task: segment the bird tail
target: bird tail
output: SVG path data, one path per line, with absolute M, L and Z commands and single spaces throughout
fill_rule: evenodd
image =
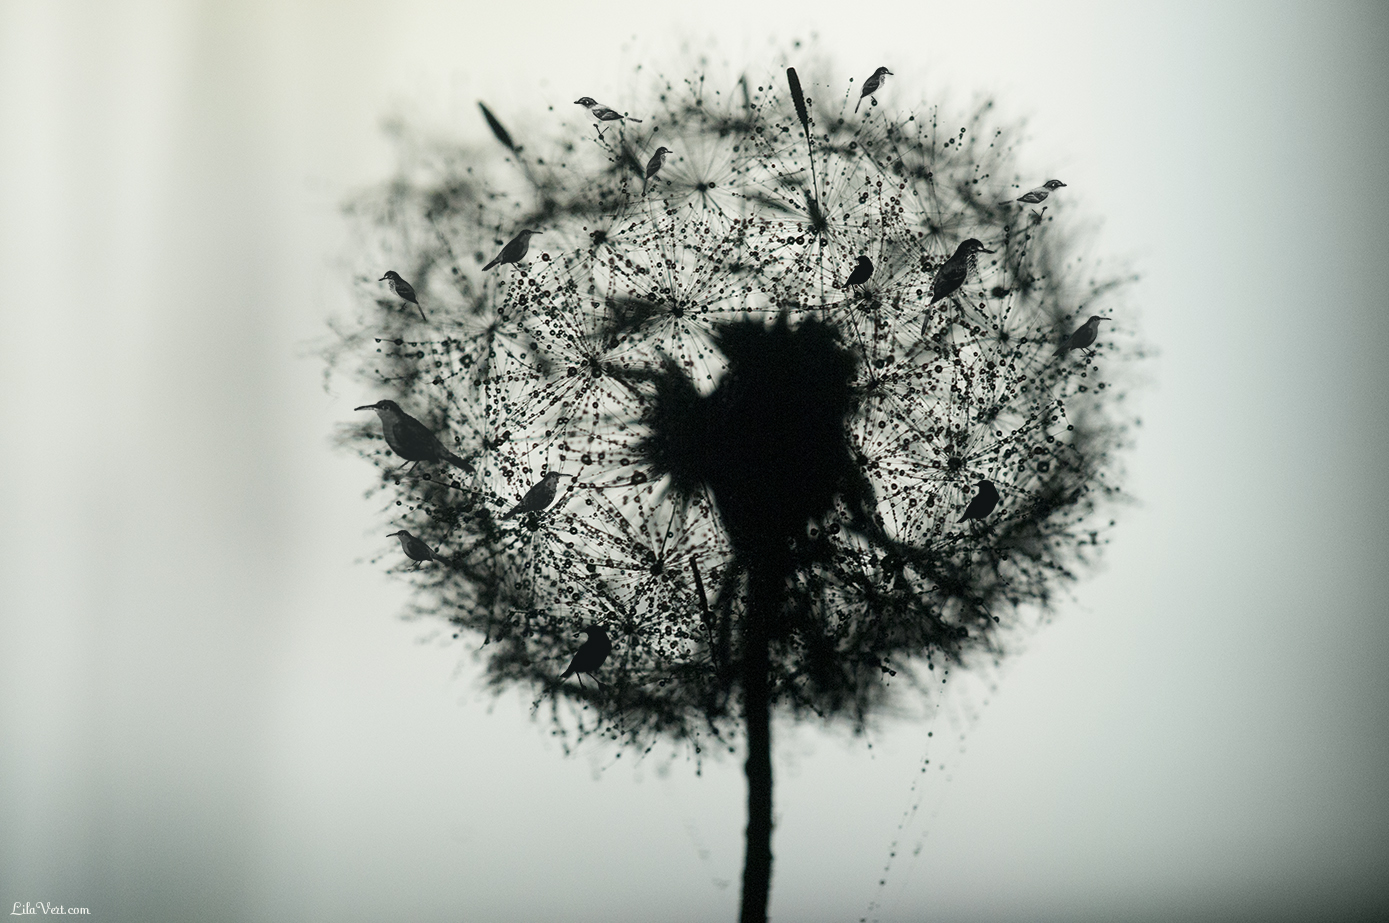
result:
M 572 664 L 558 677 L 561 681 L 565 679 L 574 674 L 574 669 Z
M 639 123 L 641 123 L 643 120 L 628 116 L 624 119 Z
M 512 518 L 520 512 L 522 508 L 522 504 L 518 504 L 501 517 L 503 520 Z
M 487 271 L 491 269 L 499 264 L 501 260 L 501 256 L 499 255 L 486 265 L 482 267 L 482 271 Z
M 856 113 L 861 105 L 862 99 L 862 95 L 856 104 L 854 112 Z
M 473 465 L 466 460 L 448 451 L 444 457 L 446 461 L 458 468 L 470 474 L 475 473 L 475 469 Z
M 418 309 L 422 319 L 426 323 L 428 323 L 427 318 L 420 304 L 416 302 L 417 309 Z

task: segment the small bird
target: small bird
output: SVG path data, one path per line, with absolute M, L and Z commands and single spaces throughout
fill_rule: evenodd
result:
M 1031 204 L 1038 204 L 1047 198 L 1050 193 L 1056 189 L 1066 187 L 1065 183 L 1059 180 L 1052 179 L 1020 196 L 1016 201 Z
M 610 108 L 599 103 L 591 97 L 584 96 L 575 101 L 575 104 L 583 106 L 589 109 L 594 117 L 600 122 L 621 121 L 628 120 L 639 123 L 643 120 L 621 114 Z M 602 134 L 601 123 L 598 127 L 599 134 Z
M 398 537 L 404 552 L 410 559 L 416 562 L 416 568 L 421 563 L 432 560 L 443 561 L 447 559 L 433 551 L 422 539 L 412 535 L 408 530 L 403 529 L 396 532 L 388 534 L 388 537 Z
M 865 255 L 859 255 L 857 264 L 844 284 L 845 289 L 857 285 L 862 285 L 868 281 L 874 270 L 873 262 Z
M 415 291 L 411 285 L 396 272 L 390 269 L 379 281 L 387 281 L 392 292 L 405 301 L 415 304 L 421 315 L 422 319 L 427 323 L 427 319 L 420 305 Z
M 855 112 L 857 112 L 861 104 L 863 99 L 873 95 L 881 88 L 885 80 L 885 77 L 893 73 L 885 67 L 879 67 L 874 72 L 864 83 L 862 89 L 860 98 L 856 104 Z
M 386 399 L 373 404 L 360 406 L 354 410 L 373 409 L 381 420 L 385 440 L 394 453 L 410 462 L 417 463 L 421 461 L 444 461 L 472 474 L 474 470 L 472 465 L 446 448 L 424 424 L 404 412 L 396 402 Z
M 530 488 L 522 500 L 501 518 L 508 519 L 520 514 L 537 513 L 544 510 L 554 501 L 557 491 L 558 482 L 561 476 L 558 472 L 549 472 L 539 482 Z
M 960 243 L 954 254 L 943 263 L 937 272 L 933 281 L 930 305 L 952 294 L 959 289 L 975 266 L 977 252 L 990 253 L 996 252 L 984 247 L 979 239 L 971 238 Z
M 604 629 L 597 625 L 591 625 L 582 630 L 588 637 L 577 650 L 565 671 L 561 675 L 559 679 L 563 680 L 572 675 L 576 675 L 582 687 L 582 674 L 587 674 L 601 685 L 595 673 L 601 667 L 611 651 L 612 644 Z
M 666 155 L 672 152 L 667 148 L 661 145 L 654 153 L 648 162 L 645 170 L 644 187 L 659 171 L 663 165 Z
M 510 241 L 504 246 L 498 256 L 483 267 L 483 271 L 487 271 L 500 264 L 516 263 L 525 257 L 529 250 L 530 238 L 543 232 L 533 230 L 523 229 Z
M 1083 325 L 1073 332 L 1065 343 L 1057 348 L 1055 355 L 1059 356 L 1066 353 L 1073 349 L 1088 349 L 1095 343 L 1098 333 L 1098 325 L 1100 321 L 1110 319 L 1102 316 L 1091 316 Z
M 969 519 L 984 519 L 994 510 L 1000 500 L 1000 496 L 994 485 L 989 480 L 979 480 L 977 487 L 977 492 L 968 505 L 958 521 L 962 522 Z

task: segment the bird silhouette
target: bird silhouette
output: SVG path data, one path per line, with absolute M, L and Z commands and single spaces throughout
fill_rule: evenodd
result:
M 377 281 L 387 281 L 392 292 L 405 301 L 415 304 L 421 315 L 422 319 L 427 323 L 427 319 L 419 303 L 416 293 L 412 286 L 393 270 L 389 270 Z
M 663 146 L 657 148 L 648 162 L 645 171 L 643 190 L 644 193 L 646 185 L 659 171 L 663 165 L 666 155 L 671 151 L 667 148 Z
M 1016 201 L 1031 204 L 1038 204 L 1045 200 L 1053 190 L 1067 186 L 1060 180 L 1053 179 L 1047 181 L 1042 185 L 1031 190 L 1016 199 Z
M 446 559 L 434 551 L 421 539 L 413 535 L 407 530 L 402 529 L 396 532 L 388 534 L 388 537 L 398 537 L 404 552 L 410 559 L 416 562 L 416 568 L 421 563 L 432 560 L 445 561 Z
M 874 270 L 873 262 L 865 255 L 859 255 L 857 264 L 844 284 L 846 289 L 852 286 L 865 284 L 870 278 Z
M 599 122 L 622 121 L 628 120 L 639 123 L 643 120 L 621 114 L 607 106 L 599 103 L 591 97 L 584 96 L 575 101 L 575 104 L 586 107 Z M 600 123 L 597 127 L 601 136 L 603 130 Z
M 531 487 L 520 502 L 504 515 L 502 519 L 508 519 L 520 514 L 538 513 L 544 510 L 554 501 L 557 491 L 558 482 L 561 476 L 558 472 L 549 472 L 538 483 Z
M 971 271 L 975 268 L 976 254 L 980 252 L 991 253 L 995 252 L 984 247 L 979 239 L 971 238 L 960 243 L 953 255 L 944 262 L 938 270 L 933 281 L 930 302 L 932 304 L 956 292 L 963 284 Z
M 1068 352 L 1073 349 L 1089 349 L 1097 339 L 1099 322 L 1110 318 L 1099 316 L 1091 316 L 1084 324 L 1073 332 L 1065 343 L 1057 348 L 1055 355 L 1059 356 Z
M 962 522 L 969 519 L 976 519 L 981 520 L 988 516 L 995 508 L 1000 500 L 1000 495 L 994 485 L 989 480 L 979 480 L 977 487 L 977 492 L 968 505 L 958 521 Z
M 857 112 L 864 98 L 871 96 L 879 90 L 885 81 L 885 77 L 893 73 L 885 67 L 879 67 L 874 72 L 864 83 L 862 89 L 860 97 L 855 107 L 855 112 Z
M 410 462 L 417 463 L 423 461 L 444 461 L 470 473 L 475 470 L 472 465 L 446 448 L 424 424 L 404 412 L 396 402 L 386 399 L 373 404 L 356 407 L 357 411 L 368 409 L 374 410 L 380 418 L 386 442 L 394 453 Z
M 530 238 L 543 232 L 533 230 L 523 229 L 503 247 L 499 255 L 483 267 L 483 271 L 487 271 L 500 264 L 516 263 L 525 257 L 529 250 Z
M 582 687 L 582 674 L 587 674 L 601 685 L 601 681 L 597 678 L 596 673 L 608 656 L 612 648 L 612 644 L 604 629 L 596 624 L 582 629 L 588 637 L 577 650 L 566 669 L 560 676 L 561 681 L 572 675 L 576 675 Z

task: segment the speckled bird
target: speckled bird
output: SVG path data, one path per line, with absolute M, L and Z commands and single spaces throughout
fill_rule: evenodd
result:
M 402 299 L 415 305 L 419 311 L 423 320 L 427 323 L 427 319 L 419 303 L 417 296 L 413 287 L 396 272 L 389 269 L 378 281 L 387 281 L 392 292 Z
M 971 238 L 960 243 L 954 254 L 940 266 L 933 281 L 930 302 L 932 304 L 951 295 L 961 287 L 975 267 L 977 254 L 995 252 L 986 248 L 979 239 Z
M 657 148 L 648 162 L 645 171 L 643 189 L 644 192 L 646 185 L 659 172 L 663 165 L 666 155 L 672 152 L 667 148 L 662 146 Z

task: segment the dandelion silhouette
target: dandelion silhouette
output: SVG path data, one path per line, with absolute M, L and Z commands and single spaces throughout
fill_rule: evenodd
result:
M 582 105 L 521 144 L 486 105 L 480 110 L 500 147 L 421 150 L 395 181 L 348 207 L 365 232 L 363 265 L 405 254 L 421 288 L 433 293 L 429 337 L 363 290 L 361 322 L 329 354 L 331 364 L 353 363 L 365 389 L 422 411 L 446 450 L 474 464 L 467 482 L 426 468 L 399 473 L 378 428 L 356 423 L 342 439 L 379 467 L 389 514 L 430 546 L 453 550 L 442 565 L 418 572 L 417 607 L 480 639 L 490 686 L 532 688 L 565 748 L 593 736 L 649 751 L 659 740 L 688 743 L 693 755 L 746 746 L 750 805 L 741 919 L 764 920 L 771 872 L 771 714 L 864 727 L 904 701 L 903 693 L 934 694 L 934 668 L 1001 653 L 1006 630 L 1049 601 L 1099 541 L 1091 520 L 1100 501 L 1117 496 L 1115 452 L 1127 431 L 1121 396 L 1101 374 L 1136 351 L 1119 320 L 1077 361 L 1051 361 L 1081 313 L 1123 317 L 1112 302 L 1124 280 L 1081 267 L 1074 237 L 1056 221 L 1006 206 L 1021 185 L 1010 131 L 994 123 L 989 103 L 956 124 L 929 110 L 892 117 L 879 105 L 853 115 L 862 94 L 847 78 L 802 79 L 791 67 L 776 77 L 658 82 L 636 119 L 612 120 L 600 135 Z M 561 682 L 582 633 L 595 628 L 612 646 L 589 674 L 602 685 Z M 552 470 L 566 474 L 542 512 L 504 521 L 500 515 Z M 978 240 L 975 265 L 934 305 L 933 286 L 961 243 Z M 544 233 L 506 273 L 482 271 L 520 227 Z M 966 515 L 981 481 L 999 494 L 983 522 Z M 672 151 L 647 189 L 645 156 L 658 143 Z M 872 285 L 844 285 L 863 256 L 871 261 Z

